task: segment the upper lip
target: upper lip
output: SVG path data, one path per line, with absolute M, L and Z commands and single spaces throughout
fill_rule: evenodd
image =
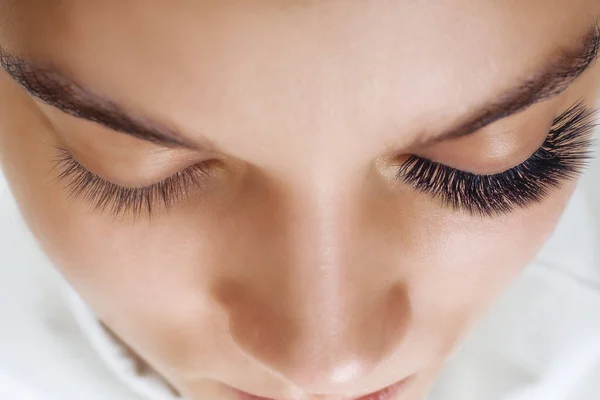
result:
M 387 391 L 393 392 L 395 389 L 399 389 L 410 377 L 407 377 L 388 386 L 379 390 L 366 395 L 355 397 L 348 397 L 332 395 L 322 395 L 308 396 L 295 399 L 293 400 L 389 400 L 385 397 L 381 397 L 382 392 Z M 262 397 L 254 395 L 247 393 L 235 388 L 232 388 L 236 391 L 241 392 L 250 396 L 254 400 L 284 400 L 289 399 L 286 397 L 276 398 L 272 398 Z

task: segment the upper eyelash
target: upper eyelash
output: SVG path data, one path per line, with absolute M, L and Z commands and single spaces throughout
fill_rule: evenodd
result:
M 591 135 L 596 125 L 594 121 L 597 110 L 586 108 L 579 101 L 554 120 L 553 124 L 546 139 L 540 148 L 526 161 L 506 171 L 491 175 L 480 175 L 462 171 L 421 157 L 412 156 L 399 167 L 397 178 L 422 192 L 428 193 L 439 199 L 447 206 L 455 210 L 462 210 L 474 215 L 488 217 L 505 214 L 543 200 L 551 190 L 558 188 L 565 181 L 577 178 L 592 158 L 591 145 L 593 141 Z
M 596 111 L 585 107 L 578 102 L 554 120 L 552 127 L 544 143 L 528 160 L 504 172 L 491 175 L 479 175 L 463 171 L 413 155 L 400 166 L 396 177 L 418 190 L 436 196 L 446 205 L 455 210 L 463 210 L 475 215 L 488 216 L 505 214 L 540 201 L 563 182 L 577 177 L 587 165 L 592 156 L 590 149 L 592 131 L 596 125 L 593 121 Z M 66 187 L 71 199 L 82 198 L 91 204 L 95 210 L 103 212 L 107 211 L 115 217 L 129 212 L 135 217 L 145 211 L 150 217 L 157 206 L 163 206 L 167 211 L 174 204 L 182 199 L 190 188 L 199 187 L 209 173 L 209 162 L 196 164 L 162 181 L 144 188 L 125 188 L 104 180 L 81 165 L 67 149 L 57 148 L 59 155 L 54 161 L 59 170 L 58 180 L 67 181 Z
M 199 163 L 180 171 L 160 182 L 141 188 L 126 188 L 107 181 L 82 166 L 73 156 L 71 152 L 63 148 L 57 148 L 58 156 L 54 161 L 54 167 L 58 169 L 57 180 L 66 182 L 66 188 L 70 199 L 85 199 L 96 211 L 107 212 L 115 218 L 129 213 L 135 218 L 145 211 L 150 218 L 155 208 L 162 206 L 168 211 L 172 205 L 183 199 L 190 188 L 200 187 L 202 182 L 209 174 L 210 161 Z

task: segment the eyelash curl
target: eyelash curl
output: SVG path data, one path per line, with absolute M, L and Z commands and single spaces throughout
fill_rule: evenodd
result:
M 593 157 L 591 146 L 593 142 L 592 135 L 595 126 L 596 110 L 588 108 L 578 102 L 554 120 L 548 135 L 541 147 L 528 159 L 519 165 L 500 173 L 489 175 L 480 175 L 462 171 L 421 157 L 412 156 L 400 166 L 396 178 L 417 190 L 440 200 L 446 206 L 456 211 L 464 211 L 472 215 L 483 217 L 500 216 L 542 201 L 555 189 L 559 189 L 564 182 L 576 179 L 583 171 Z
M 65 181 L 69 200 L 82 200 L 91 205 L 95 211 L 106 212 L 115 218 L 130 215 L 135 219 L 145 212 L 150 219 L 154 210 L 162 207 L 168 212 L 172 206 L 185 198 L 193 188 L 201 188 L 203 183 L 210 174 L 211 165 L 216 161 L 208 161 L 199 163 L 180 171 L 164 180 L 146 187 L 136 188 L 123 187 L 107 181 L 93 173 L 80 164 L 67 149 L 56 147 L 59 156 L 54 160 L 54 168 L 58 169 L 57 181 Z

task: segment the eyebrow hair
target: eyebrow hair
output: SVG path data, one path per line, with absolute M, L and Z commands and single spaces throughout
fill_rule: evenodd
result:
M 166 147 L 178 147 L 190 149 L 198 149 L 198 145 L 190 141 L 176 131 L 150 119 L 138 116 L 111 100 L 95 93 L 63 75 L 54 66 L 24 60 L 7 52 L 0 45 L 0 66 L 19 84 L 34 97 L 72 116 L 94 122 L 116 131 Z M 471 134 L 488 125 L 517 113 L 535 104 L 549 99 L 563 92 L 594 63 L 600 54 L 600 25 L 596 23 L 576 48 L 565 48 L 539 71 L 521 82 L 516 86 L 474 112 L 460 124 L 439 135 L 421 140 L 418 144 L 423 145 L 457 138 Z
M 432 138 L 426 139 L 420 142 L 421 145 L 439 142 L 469 135 L 497 121 L 518 113 L 533 105 L 550 99 L 562 93 L 579 77 L 594 64 L 600 54 L 600 26 L 597 22 L 583 39 L 579 41 L 576 48 L 563 48 L 542 70 L 535 73 L 498 97 L 499 99 L 490 102 L 474 112 L 463 122 L 443 133 Z
M 176 131 L 150 119 L 139 116 L 113 101 L 97 94 L 61 74 L 57 69 L 50 65 L 27 61 L 9 53 L 0 47 L 0 66 L 21 86 L 35 98 L 72 116 L 93 122 L 119 132 L 166 147 L 177 147 L 191 149 L 198 149 L 198 145 L 189 141 Z

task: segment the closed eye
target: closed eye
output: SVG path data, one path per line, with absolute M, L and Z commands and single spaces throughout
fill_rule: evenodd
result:
M 421 192 L 432 196 L 451 209 L 485 217 L 506 214 L 541 201 L 549 195 L 551 191 L 560 187 L 563 183 L 577 178 L 592 158 L 591 147 L 596 111 L 585 107 L 579 101 L 555 119 L 546 139 L 540 148 L 524 162 L 503 172 L 491 175 L 479 175 L 463 171 L 420 157 L 412 156 L 399 167 L 397 178 L 408 185 Z
M 150 218 L 154 210 L 161 208 L 167 211 L 173 206 L 184 199 L 196 190 L 201 190 L 206 181 L 211 175 L 211 171 L 217 160 L 204 161 L 193 165 L 161 181 L 145 187 L 135 188 L 119 186 L 100 177 L 87 169 L 75 159 L 71 152 L 63 148 L 56 148 L 58 155 L 54 162 L 54 166 L 58 173 L 57 180 L 65 183 L 65 188 L 71 200 L 81 200 L 91 205 L 95 211 L 108 213 L 114 217 L 123 216 L 127 214 L 137 217 L 144 212 Z

